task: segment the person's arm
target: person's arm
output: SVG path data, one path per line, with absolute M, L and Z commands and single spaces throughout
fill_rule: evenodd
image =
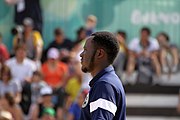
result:
M 17 104 L 20 103 L 22 96 L 20 92 L 17 92 L 15 96 L 15 101 Z
M 14 120 L 23 120 L 24 118 L 23 117 L 23 113 L 20 107 L 18 106 L 16 106 L 13 112 L 13 114 Z
M 6 3 L 10 5 L 14 5 L 18 3 L 20 1 L 18 0 L 5 0 Z
M 36 61 L 40 61 L 41 57 L 42 57 L 42 53 L 43 47 L 41 45 L 37 45 L 36 48 L 35 52 L 36 51 L 35 55 L 36 53 L 35 60 Z
M 91 120 L 112 120 L 115 115 L 115 114 L 117 110 L 116 102 L 117 102 L 115 97 L 115 95 L 116 97 L 115 92 L 112 86 L 111 85 L 104 82 L 101 82 L 96 84 L 95 89 L 93 89 L 92 94 L 90 101 L 90 106 Z
M 67 118 L 67 120 L 74 120 L 74 115 L 70 113 L 68 113 Z
M 29 115 L 30 119 L 31 120 L 38 120 L 39 108 L 36 104 L 35 104 L 31 106 L 30 109 Z
M 35 56 L 34 60 L 37 61 L 39 61 L 41 59 L 43 47 L 43 41 L 41 35 L 38 31 L 34 31 L 33 34 L 34 32 L 34 37 L 35 41 L 34 39 L 35 51 Z

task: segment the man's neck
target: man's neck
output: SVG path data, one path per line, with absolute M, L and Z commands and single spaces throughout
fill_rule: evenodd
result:
M 24 60 L 25 59 L 20 59 L 16 58 L 17 63 L 22 64 Z
M 100 64 L 97 66 L 96 67 L 91 73 L 91 74 L 94 78 L 98 73 L 110 65 L 106 63 L 107 64 Z

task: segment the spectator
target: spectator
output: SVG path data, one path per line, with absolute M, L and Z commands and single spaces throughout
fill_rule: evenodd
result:
M 6 60 L 9 58 L 9 53 L 5 45 L 4 43 L 3 45 L 2 39 L 2 35 L 0 33 L 0 61 L 4 62 Z
M 30 18 L 25 18 L 23 22 L 24 28 L 24 30 L 22 34 L 22 38 L 18 38 L 20 37 L 17 35 L 15 37 L 13 41 L 13 44 L 14 48 L 19 44 L 25 44 L 27 48 L 27 57 L 35 61 L 40 61 L 42 53 L 43 43 L 42 37 L 41 36 L 39 32 L 38 31 L 34 31 L 33 28 L 33 20 Z
M 97 24 L 97 20 L 96 16 L 92 15 L 89 15 L 87 18 L 85 28 L 86 26 L 86 35 L 89 36 L 93 33 L 95 32 L 96 24 Z
M 157 36 L 157 39 L 160 45 L 160 61 L 162 68 L 162 72 L 164 73 L 177 72 L 178 68 L 179 60 L 178 54 L 179 56 L 178 50 L 176 46 L 177 45 L 174 45 L 170 43 L 170 39 L 168 35 L 166 33 L 162 32 L 163 33 L 159 33 Z M 168 57 L 170 57 L 167 55 L 171 55 L 169 56 L 172 57 L 172 61 L 168 61 Z
M 35 71 L 35 73 L 34 71 L 30 81 L 24 83 L 23 87 L 22 96 L 22 100 L 20 104 L 23 111 L 25 115 L 28 115 L 30 106 L 32 105 L 30 104 L 34 104 L 39 103 L 40 97 L 40 89 L 43 87 L 47 86 L 45 82 L 43 81 L 42 80 L 42 76 L 40 72 L 39 71 Z
M 75 45 L 82 42 L 84 39 L 85 41 L 86 35 L 86 29 L 84 27 L 80 27 L 77 31 L 76 33 L 77 37 L 76 35 L 76 41 L 75 39 L 74 45 Z
M 82 90 L 84 91 L 81 91 L 77 98 L 77 101 L 73 103 L 69 109 L 69 113 L 67 117 L 67 120 L 79 120 L 80 118 L 81 111 L 81 107 L 84 101 L 84 99 L 85 99 L 88 92 L 87 90 Z
M 52 96 L 53 92 L 51 88 L 52 87 L 47 86 L 42 88 L 41 87 L 40 93 L 42 97 L 41 101 L 42 100 L 40 103 L 33 104 L 32 107 L 31 105 L 29 116 L 31 120 L 39 120 L 43 115 L 43 111 L 48 108 L 54 108 L 54 104 L 52 102 Z
M 26 57 L 26 49 L 25 45 L 21 44 L 23 45 L 20 45 L 16 46 L 15 51 L 15 57 L 11 58 L 10 59 L 6 61 L 6 65 L 10 68 L 12 74 L 12 78 L 16 80 L 18 81 L 16 82 L 20 82 L 23 86 L 23 82 L 25 81 L 29 81 L 33 73 L 37 68 L 36 69 L 35 63 Z
M 20 84 L 19 84 L 14 80 L 12 78 L 11 72 L 9 67 L 5 65 L 3 65 L 1 70 L 1 74 L 0 81 L 1 79 L 0 84 L 0 90 L 1 88 L 0 92 L 0 96 L 4 96 L 6 92 L 7 93 L 11 93 L 14 97 L 15 102 L 18 103 L 21 101 L 21 91 L 22 89 Z
M 72 42 L 66 38 L 65 37 L 63 30 L 59 28 L 56 28 L 54 31 L 54 38 L 55 36 L 54 40 L 55 41 L 53 41 L 49 44 L 48 49 L 52 48 L 52 47 L 56 48 L 60 50 L 60 49 L 64 48 L 68 50 L 71 50 L 72 46 Z
M 54 89 L 57 89 L 63 86 L 65 82 L 67 75 L 68 70 L 67 65 L 59 61 L 59 53 L 58 49 L 54 48 L 50 48 L 52 49 L 49 49 L 47 55 L 48 59 L 42 66 L 42 71 L 44 78 L 45 82 Z
M 119 40 L 120 47 L 119 45 L 120 49 L 119 52 L 113 64 L 116 72 L 119 77 L 122 76 L 123 71 L 125 71 L 126 66 L 127 62 L 128 52 L 128 48 L 126 44 L 126 33 L 123 31 L 119 31 L 121 30 L 117 31 L 116 35 L 118 42 Z
M 81 65 L 79 61 L 76 57 L 72 57 L 69 64 L 71 67 L 71 74 L 68 80 L 66 87 L 66 92 L 72 97 L 72 101 L 73 99 L 74 101 L 77 96 L 81 88 L 82 80 L 82 76 Z
M 44 78 L 45 82 L 50 86 L 53 88 L 53 92 L 54 94 L 53 99 L 53 103 L 54 103 L 57 110 L 58 116 L 59 114 L 61 118 L 63 116 L 62 112 L 64 105 L 66 94 L 64 88 L 66 81 L 68 73 L 68 69 L 67 65 L 59 61 L 59 53 L 58 49 L 54 48 L 50 48 L 48 51 L 47 55 L 48 59 L 42 66 L 42 71 Z
M 34 73 L 33 71 L 33 75 L 31 79 L 31 89 L 32 97 L 31 95 L 32 103 L 37 103 L 40 97 L 40 92 L 41 88 L 45 87 L 46 86 L 48 85 L 43 81 L 42 77 L 43 78 L 41 73 L 39 71 L 35 71 Z
M 48 56 L 46 56 L 49 49 L 52 48 L 57 48 L 60 52 L 61 50 L 63 55 L 63 53 L 65 54 L 72 49 L 73 45 L 73 41 L 72 43 L 69 39 L 65 38 L 65 36 L 63 30 L 59 28 L 56 28 L 54 31 L 54 40 L 49 44 L 47 48 L 44 52 L 44 55 L 42 59 L 43 62 L 46 61 L 47 57 Z
M 13 117 L 14 120 L 24 120 L 23 117 L 24 117 L 21 109 L 16 102 L 15 103 L 14 96 L 13 95 L 9 93 L 5 93 L 3 97 L 2 97 L 0 101 L 0 105 L 2 108 L 2 109 L 7 111 L 11 113 Z
M 128 76 L 132 74 L 135 69 L 135 66 L 140 67 L 137 65 L 139 65 L 143 62 L 148 62 L 148 64 L 151 64 L 151 60 L 152 62 L 153 67 L 155 70 L 156 75 L 158 80 L 161 74 L 160 65 L 158 59 L 157 52 L 159 49 L 159 45 L 156 39 L 150 37 L 151 33 L 150 29 L 146 27 L 144 27 L 141 29 L 141 33 L 140 38 L 135 38 L 130 42 L 129 47 L 129 54 L 127 66 L 127 74 Z M 148 69 L 147 75 L 151 76 L 153 76 L 148 73 L 152 71 L 149 71 Z M 141 70 L 139 67 L 138 69 L 141 71 Z M 142 70 L 143 72 L 146 70 Z M 143 66 L 142 68 L 144 68 Z
M 14 21 L 17 25 L 21 25 L 23 24 L 23 20 L 28 17 L 31 17 L 29 18 L 33 19 L 34 23 L 34 29 L 40 31 L 38 32 L 42 33 L 43 21 L 42 16 L 42 12 L 41 7 L 40 0 L 5 0 L 7 4 L 14 5 L 15 5 L 15 10 Z

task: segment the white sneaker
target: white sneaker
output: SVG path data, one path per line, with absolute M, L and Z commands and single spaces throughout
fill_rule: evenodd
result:
M 164 73 L 168 73 L 169 71 L 169 70 L 168 66 L 162 66 L 162 70 Z
M 173 73 L 177 72 L 178 68 L 177 65 L 174 65 L 171 69 L 171 70 Z

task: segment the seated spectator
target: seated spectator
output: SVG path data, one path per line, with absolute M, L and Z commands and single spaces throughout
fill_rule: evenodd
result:
M 80 61 L 74 56 L 75 57 L 69 58 L 71 59 L 69 63 L 69 67 L 71 68 L 71 74 L 69 78 L 68 79 L 67 86 L 66 84 L 66 89 L 65 89 L 68 94 L 72 97 L 72 101 L 73 99 L 74 101 L 77 96 L 81 88 L 82 80 L 82 74 Z
M 48 85 L 43 81 L 42 77 L 43 79 L 42 75 L 39 71 L 35 71 L 34 73 L 33 71 L 33 75 L 31 79 L 31 84 L 30 82 L 31 86 L 31 91 L 32 97 L 31 95 L 32 103 L 36 103 L 40 101 L 38 101 L 40 97 L 40 92 L 41 88 L 45 87 Z
M 178 54 L 179 56 L 178 50 L 176 46 L 177 45 L 174 45 L 170 43 L 170 39 L 169 37 L 166 33 L 162 32 L 161 34 L 160 32 L 157 36 L 157 39 L 160 45 L 160 61 L 162 68 L 162 72 L 164 73 L 177 72 L 178 68 L 179 61 L 179 57 Z M 172 59 L 172 61 L 168 61 L 169 57 L 173 58 Z
M 89 15 L 86 20 L 86 26 L 85 24 L 86 32 L 86 36 L 90 36 L 91 34 L 95 32 L 95 30 L 97 22 L 97 17 L 93 15 Z
M 77 101 L 73 103 L 69 109 L 69 113 L 67 117 L 67 120 L 79 120 L 80 118 L 81 110 L 82 104 L 83 106 L 84 99 L 85 99 L 88 92 L 87 90 L 83 90 L 83 92 L 82 90 L 78 96 Z
M 87 38 L 86 33 L 86 29 L 83 27 L 81 27 L 77 30 L 76 35 L 76 39 L 74 43 L 74 46 L 79 43 L 81 43 L 84 39 L 85 41 L 86 36 Z
M 18 103 L 21 101 L 21 91 L 22 89 L 20 84 L 19 84 L 14 80 L 12 78 L 11 72 L 9 67 L 5 65 L 3 65 L 1 70 L 1 74 L 0 79 L 1 80 L 0 83 L 0 96 L 4 96 L 6 92 L 7 93 L 11 93 L 14 97 L 15 102 Z
M 39 103 L 40 97 L 40 90 L 43 86 L 44 87 L 48 85 L 42 80 L 42 76 L 40 72 L 39 71 L 35 71 L 35 73 L 34 71 L 30 81 L 24 83 L 22 93 L 22 101 L 20 103 L 22 109 L 25 115 L 28 115 L 30 106 L 32 105 L 30 104 L 34 104 Z
M 52 102 L 52 96 L 53 92 L 51 88 L 52 87 L 47 86 L 42 88 L 41 87 L 40 93 L 42 98 L 40 103 L 32 104 L 31 109 L 30 107 L 29 119 L 34 120 L 40 120 L 38 119 L 42 118 L 44 110 L 48 108 L 52 108 L 54 111 L 54 104 Z
M 11 113 L 13 117 L 13 120 L 24 120 L 23 117 L 24 117 L 21 109 L 16 102 L 15 103 L 14 96 L 13 95 L 9 93 L 5 93 L 4 96 L 3 95 L 0 99 L 0 105 L 2 109 Z
M 129 54 L 127 66 L 127 76 L 131 75 L 135 69 L 135 66 L 140 67 L 138 66 L 139 62 L 141 64 L 144 60 L 145 62 L 149 61 L 148 65 L 152 63 L 153 68 L 155 71 L 158 80 L 161 74 L 161 70 L 159 61 L 158 60 L 158 55 L 159 45 L 157 40 L 151 37 L 150 38 L 151 33 L 150 29 L 146 27 L 145 27 L 141 29 L 141 34 L 140 38 L 136 38 L 131 41 L 129 45 Z M 147 73 L 148 76 L 153 76 L 149 74 L 149 70 Z
M 56 28 L 54 31 L 54 40 L 50 43 L 49 44 L 47 48 L 44 52 L 44 55 L 42 59 L 43 62 L 46 61 L 47 57 L 48 56 L 46 56 L 49 49 L 52 48 L 57 48 L 60 52 L 62 48 L 63 49 L 65 50 L 63 51 L 70 51 L 73 46 L 73 41 L 72 43 L 69 39 L 65 38 L 65 36 L 63 30 L 59 28 Z
M 26 57 L 26 47 L 22 44 L 17 46 L 16 45 L 15 52 L 15 57 L 13 57 L 6 61 L 6 65 L 10 68 L 12 74 L 12 78 L 16 80 L 18 81 L 16 82 L 20 82 L 23 86 L 23 82 L 25 81 L 29 81 L 33 73 L 37 68 L 34 62 L 34 61 L 31 60 Z
M 0 61 L 4 62 L 6 60 L 9 58 L 9 53 L 5 45 L 4 43 L 3 45 L 2 39 L 2 35 L 0 33 Z
M 68 74 L 68 69 L 67 65 L 59 61 L 59 53 L 58 49 L 54 48 L 50 48 L 48 51 L 47 55 L 48 59 L 45 63 L 43 63 L 42 67 L 42 71 L 44 79 L 47 84 L 52 87 L 53 91 L 53 102 L 55 105 L 58 114 L 62 113 L 63 107 L 65 101 L 66 93 L 64 89 L 64 88 Z M 60 115 L 61 117 L 63 116 L 61 115 Z
M 34 31 L 33 28 L 34 27 L 33 24 L 33 20 L 30 18 L 25 18 L 23 22 L 24 28 L 24 30 L 21 36 L 21 39 L 20 36 L 16 35 L 13 41 L 13 46 L 15 49 L 17 45 L 20 44 L 25 44 L 27 48 L 27 57 L 35 61 L 40 61 L 42 53 L 43 45 L 43 41 L 41 35 L 38 31 Z
M 42 72 L 45 82 L 54 89 L 57 89 L 63 86 L 65 82 L 67 76 L 68 70 L 67 65 L 59 61 L 59 53 L 58 49 L 54 48 L 53 48 L 49 49 L 49 50 L 47 54 L 48 59 L 44 64 L 43 62 L 42 68 Z
M 120 49 L 119 52 L 113 64 L 116 72 L 119 77 L 121 77 L 123 72 L 124 71 L 125 71 L 126 66 L 127 62 L 125 61 L 127 61 L 128 53 L 128 48 L 126 44 L 126 33 L 124 31 L 120 31 L 120 29 L 116 34 L 117 40 L 119 41 L 120 47 L 119 45 Z

